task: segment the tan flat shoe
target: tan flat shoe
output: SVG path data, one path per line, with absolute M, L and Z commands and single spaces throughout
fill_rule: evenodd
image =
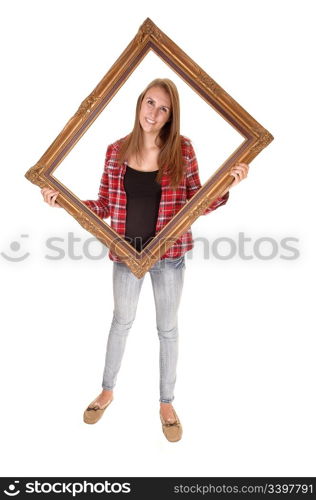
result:
M 174 422 L 170 423 L 168 421 L 164 420 L 160 411 L 160 418 L 162 425 L 162 429 L 164 434 L 168 441 L 173 442 L 179 441 L 181 439 L 183 431 L 182 426 L 178 417 L 174 409 L 173 409 L 175 420 Z
M 101 407 L 98 403 L 91 403 L 86 409 L 84 413 L 83 419 L 85 423 L 89 424 L 93 424 L 99 421 L 103 414 L 105 410 L 110 404 L 113 401 L 114 397 L 107 402 L 105 406 Z

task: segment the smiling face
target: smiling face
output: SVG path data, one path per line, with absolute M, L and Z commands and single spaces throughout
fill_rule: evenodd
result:
M 139 115 L 139 121 L 144 133 L 157 136 L 160 130 L 170 118 L 171 114 L 171 101 L 168 93 L 162 88 L 157 86 L 149 89 L 146 93 L 141 104 Z

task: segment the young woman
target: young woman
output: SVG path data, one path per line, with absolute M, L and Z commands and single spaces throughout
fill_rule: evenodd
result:
M 146 87 L 137 100 L 134 128 L 130 134 L 108 146 L 97 200 L 87 200 L 82 202 L 103 219 L 111 215 L 111 226 L 140 252 L 151 240 L 201 187 L 197 162 L 191 141 L 180 134 L 180 112 L 178 90 L 170 79 L 155 79 Z M 178 338 L 177 315 L 183 284 L 185 268 L 185 253 L 193 247 L 192 234 L 189 228 L 149 270 L 154 294 L 157 327 L 160 344 L 160 417 L 164 434 L 169 441 L 178 441 L 182 435 L 182 426 L 172 404 L 176 379 L 176 369 L 178 353 Z M 91 424 L 97 422 L 113 399 L 113 392 L 124 351 L 127 337 L 135 317 L 138 300 L 144 277 L 138 280 L 125 263 L 110 250 L 109 256 L 113 263 L 113 283 L 114 309 L 112 322 L 108 337 L 105 364 L 102 383 L 102 391 L 84 411 L 84 422 Z M 235 178 L 229 189 L 247 176 L 249 167 L 244 163 L 237 163 L 229 173 Z M 59 192 L 44 187 L 41 191 L 45 202 L 52 206 L 58 206 L 56 199 Z M 205 215 L 227 202 L 230 193 L 228 189 L 204 211 Z

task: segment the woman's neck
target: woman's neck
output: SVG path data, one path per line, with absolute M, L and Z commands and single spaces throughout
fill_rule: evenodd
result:
M 157 150 L 161 149 L 157 145 L 155 141 L 156 141 L 157 135 L 155 136 L 151 135 L 143 134 L 143 146 L 144 150 Z M 158 143 L 160 142 L 159 140 Z

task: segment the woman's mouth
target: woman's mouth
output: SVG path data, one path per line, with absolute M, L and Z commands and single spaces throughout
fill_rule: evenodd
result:
M 146 118 L 144 119 L 148 122 L 146 123 L 153 124 L 155 123 L 155 121 L 148 119 L 150 118 Z

